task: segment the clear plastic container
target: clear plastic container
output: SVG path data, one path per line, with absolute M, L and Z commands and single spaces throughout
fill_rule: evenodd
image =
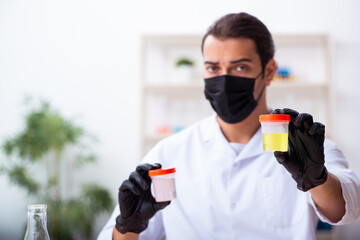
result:
M 161 169 L 149 170 L 149 173 L 148 173 L 152 180 L 154 193 L 156 202 L 163 202 L 172 200 L 176 198 L 175 177 L 175 168 L 170 168 L 168 169 Z
M 268 114 L 266 115 L 260 115 L 259 120 L 261 124 L 263 144 L 263 151 L 275 151 L 288 152 L 288 125 L 290 121 L 290 116 L 286 114 Z

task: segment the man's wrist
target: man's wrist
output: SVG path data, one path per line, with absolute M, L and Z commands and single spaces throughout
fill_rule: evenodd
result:
M 116 219 L 116 222 L 115 227 L 117 230 L 119 232 L 123 234 L 130 232 L 139 234 L 140 233 L 146 229 L 148 225 L 148 220 L 146 221 L 142 221 L 136 220 L 136 221 L 129 219 L 123 219 L 120 214 Z

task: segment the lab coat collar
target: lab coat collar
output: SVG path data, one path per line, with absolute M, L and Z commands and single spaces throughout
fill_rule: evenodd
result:
M 260 127 L 238 156 L 236 156 L 235 152 L 225 137 L 221 130 L 216 118 L 216 114 L 208 118 L 207 124 L 204 124 L 203 133 L 203 140 L 209 143 L 212 150 L 215 151 L 234 154 L 232 156 L 236 157 L 236 161 L 257 156 L 263 154 L 262 143 L 261 129 Z
M 205 130 L 206 135 L 205 136 L 206 141 L 210 144 L 210 148 L 214 151 L 221 152 L 229 154 L 229 153 L 235 157 L 235 151 L 234 151 L 222 132 L 219 124 L 215 115 L 210 119 L 209 124 L 209 125 Z
M 261 132 L 261 128 L 259 128 L 254 135 L 246 145 L 244 149 L 243 149 L 237 157 L 236 160 L 237 161 L 248 158 L 256 157 L 257 156 L 263 154 L 262 136 Z

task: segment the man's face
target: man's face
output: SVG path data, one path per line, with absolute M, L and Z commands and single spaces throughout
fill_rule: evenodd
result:
M 209 78 L 224 75 L 228 75 L 241 77 L 256 78 L 254 89 L 254 98 L 256 99 L 260 94 L 263 88 L 264 84 L 268 85 L 272 78 L 272 77 L 264 81 L 262 73 L 259 77 L 262 70 L 260 57 L 257 52 L 255 44 L 253 40 L 246 38 L 233 38 L 222 40 L 210 35 L 205 40 L 203 48 L 204 68 L 204 78 Z
M 256 50 L 255 44 L 252 39 L 244 38 L 233 38 L 221 40 L 211 35 L 209 35 L 205 40 L 203 48 L 204 68 L 204 78 L 208 78 L 223 75 L 228 75 L 244 77 L 255 78 L 262 71 L 260 58 Z

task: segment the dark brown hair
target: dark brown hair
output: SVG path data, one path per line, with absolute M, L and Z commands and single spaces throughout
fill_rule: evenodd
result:
M 269 60 L 274 57 L 275 49 L 273 41 L 271 34 L 267 28 L 260 20 L 253 16 L 243 12 L 241 13 L 233 14 L 229 14 L 222 17 L 215 22 L 208 29 L 202 40 L 201 50 L 203 51 L 203 47 L 205 39 L 210 35 L 223 40 L 230 38 L 248 38 L 253 40 L 256 46 L 257 53 L 259 54 L 262 66 L 262 69 L 264 69 Z

